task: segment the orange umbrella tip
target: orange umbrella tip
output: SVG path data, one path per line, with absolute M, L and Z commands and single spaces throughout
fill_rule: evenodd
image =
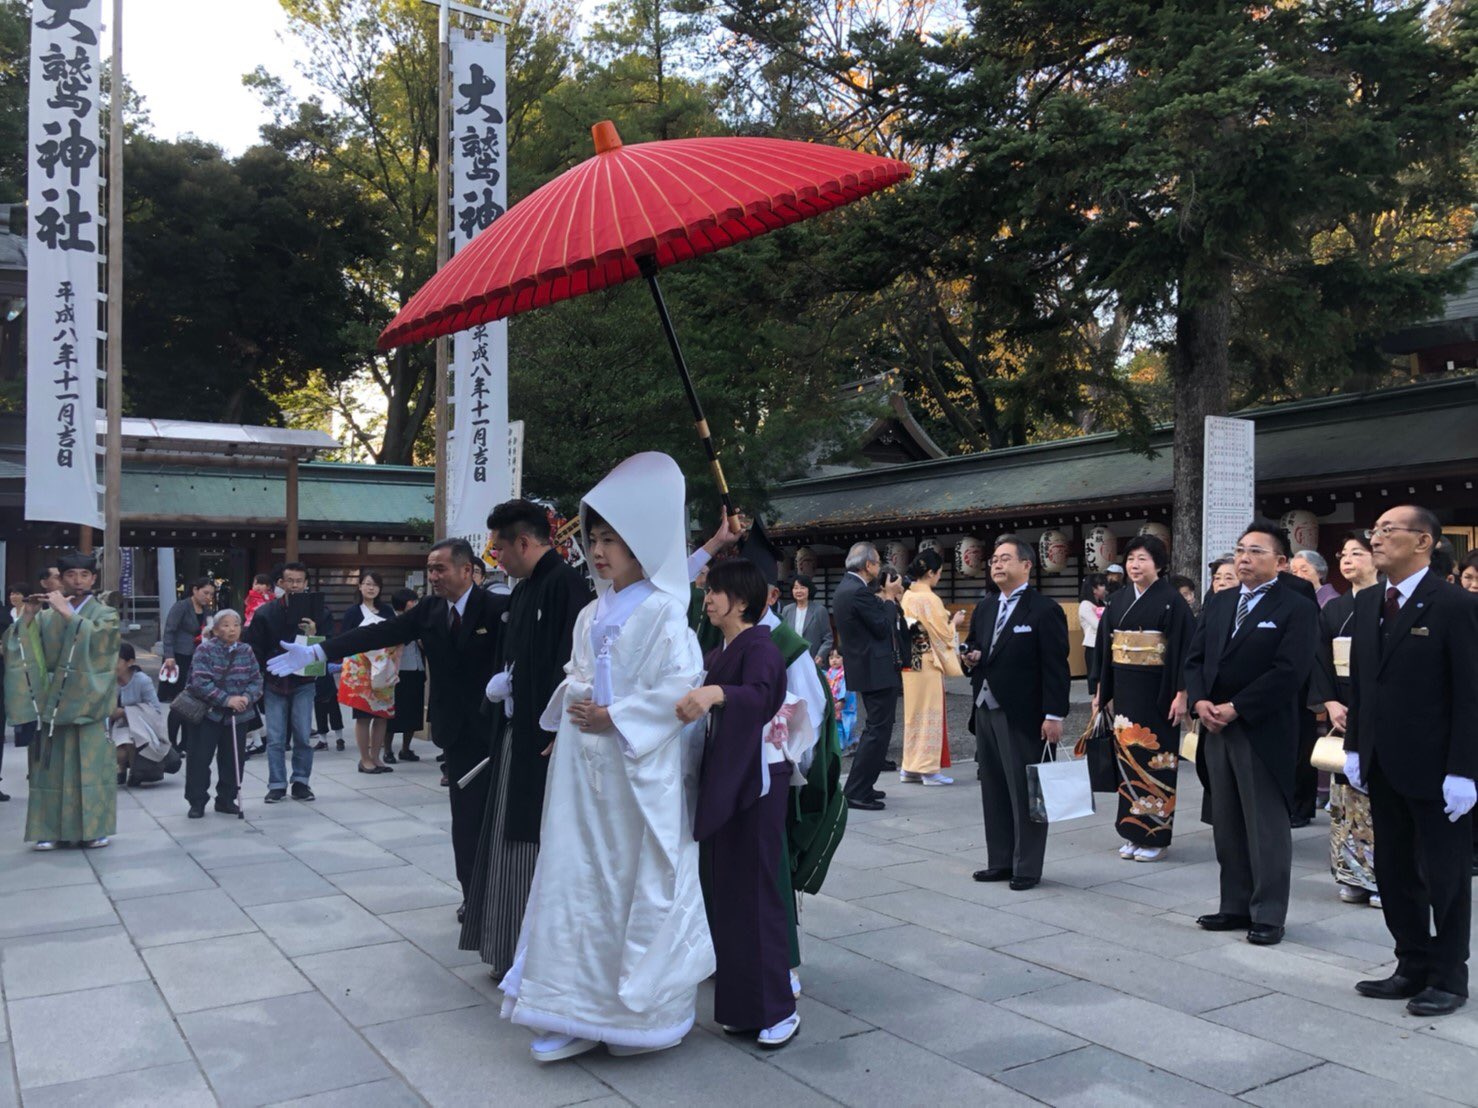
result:
M 623 143 L 613 122 L 605 119 L 592 127 L 592 133 L 596 153 L 601 154 L 622 148 Z

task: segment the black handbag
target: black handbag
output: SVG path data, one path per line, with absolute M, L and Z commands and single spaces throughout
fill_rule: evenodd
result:
M 188 687 L 178 693 L 170 703 L 170 715 L 178 717 L 183 723 L 192 724 L 198 723 L 205 719 L 210 707 L 209 703 Z
M 1119 784 L 1119 776 L 1115 746 L 1116 740 L 1108 713 L 1100 710 L 1090 721 L 1077 743 L 1074 752 L 1076 757 L 1087 757 L 1091 789 L 1097 793 L 1117 793 Z

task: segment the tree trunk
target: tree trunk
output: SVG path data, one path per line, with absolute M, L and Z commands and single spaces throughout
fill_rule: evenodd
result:
M 1194 291 L 1188 291 L 1186 277 L 1182 276 L 1175 332 L 1175 346 L 1171 360 L 1174 418 L 1173 459 L 1173 571 L 1201 582 L 1203 566 L 1202 535 L 1202 492 L 1204 469 L 1204 417 L 1226 415 L 1230 401 L 1229 340 L 1232 292 L 1231 269 L 1227 262 L 1198 267 Z

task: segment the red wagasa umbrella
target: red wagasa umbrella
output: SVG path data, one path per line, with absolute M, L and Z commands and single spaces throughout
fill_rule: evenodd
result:
M 911 174 L 906 162 L 818 144 L 763 138 L 693 138 L 623 146 L 614 125 L 607 120 L 592 128 L 596 155 L 539 188 L 476 237 L 414 295 L 379 337 L 381 350 L 446 335 L 642 276 L 648 284 L 728 514 L 734 512 L 715 448 L 657 280 L 658 270 L 828 211 L 894 184 Z

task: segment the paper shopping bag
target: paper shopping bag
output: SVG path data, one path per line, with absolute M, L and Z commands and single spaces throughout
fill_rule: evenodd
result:
M 1028 814 L 1032 821 L 1050 824 L 1093 815 L 1095 808 L 1093 792 L 1087 760 L 1064 757 L 1027 766 Z

